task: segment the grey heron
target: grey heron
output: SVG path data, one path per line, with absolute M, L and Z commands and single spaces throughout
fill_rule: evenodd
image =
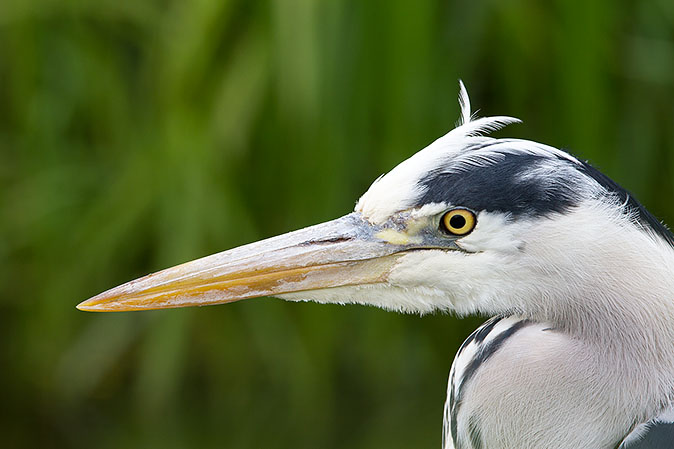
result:
M 195 260 L 121 285 L 84 301 L 77 308 L 90 311 L 142 310 L 226 303 L 252 297 L 273 296 L 288 300 L 366 304 L 400 312 L 421 313 L 448 311 L 461 315 L 477 313 L 493 316 L 462 344 L 451 367 L 445 408 L 443 448 L 465 449 L 528 448 L 655 449 L 674 448 L 674 239 L 671 233 L 628 192 L 587 163 L 559 149 L 528 140 L 487 138 L 487 133 L 520 120 L 504 116 L 480 118 L 472 117 L 467 92 L 460 82 L 461 118 L 457 127 L 376 180 L 358 202 L 354 211 L 342 218 Z

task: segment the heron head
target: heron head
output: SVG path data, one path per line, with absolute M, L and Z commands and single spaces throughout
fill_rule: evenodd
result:
M 508 117 L 472 118 L 467 94 L 461 84 L 462 117 L 459 126 L 376 180 L 358 202 L 354 212 L 338 219 L 179 265 L 109 290 L 78 305 L 80 309 L 94 311 L 121 311 L 219 304 L 254 297 L 265 296 L 330 303 L 361 303 L 399 311 L 422 313 L 438 310 L 492 313 L 546 309 L 596 282 L 611 283 L 618 254 L 637 250 L 645 244 L 672 245 L 671 234 L 627 193 L 594 168 L 559 149 L 526 140 L 488 138 L 483 134 L 519 120 Z

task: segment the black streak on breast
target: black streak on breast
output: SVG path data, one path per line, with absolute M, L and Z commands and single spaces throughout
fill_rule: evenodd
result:
M 453 379 L 453 382 L 459 382 L 460 384 L 456 396 L 451 396 L 450 403 L 450 428 L 452 436 L 455 442 L 461 441 L 458 437 L 458 414 L 462 404 L 465 388 L 480 367 L 494 354 L 499 350 L 506 341 L 524 327 L 532 323 L 527 320 L 522 320 L 515 323 L 510 327 L 503 331 L 487 344 L 480 347 L 471 361 L 466 367 L 462 379 Z M 489 321 L 484 325 L 491 330 L 504 317 L 498 317 Z M 468 340 L 476 340 L 481 331 L 481 327 L 470 336 Z M 480 335 L 481 341 L 484 341 L 486 335 Z

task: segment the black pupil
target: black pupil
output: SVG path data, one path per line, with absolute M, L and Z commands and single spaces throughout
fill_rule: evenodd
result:
M 452 228 L 459 229 L 463 228 L 466 224 L 466 218 L 461 215 L 455 215 L 450 218 L 450 225 Z

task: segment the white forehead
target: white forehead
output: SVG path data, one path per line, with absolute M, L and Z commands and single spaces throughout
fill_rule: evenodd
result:
M 395 213 L 415 206 L 417 201 L 425 192 L 426 187 L 419 181 L 431 172 L 451 173 L 464 171 L 470 168 L 497 162 L 508 153 L 518 153 L 538 155 L 554 158 L 560 157 L 579 163 L 575 158 L 558 149 L 534 142 L 516 139 L 494 139 L 481 135 L 499 129 L 511 123 L 520 123 L 519 119 L 505 116 L 487 117 L 473 120 L 470 113 L 470 104 L 464 87 L 461 82 L 460 101 L 462 110 L 461 119 L 458 126 L 426 147 L 398 165 L 389 172 L 376 180 L 359 200 L 355 209 L 372 223 L 382 223 Z

